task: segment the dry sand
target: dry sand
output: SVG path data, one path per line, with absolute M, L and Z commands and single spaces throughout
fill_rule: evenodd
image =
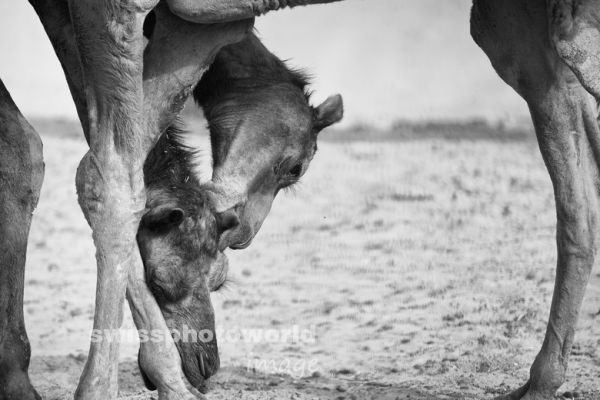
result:
M 248 250 L 229 253 L 233 283 L 213 297 L 219 329 L 228 333 L 249 329 L 305 330 L 309 340 L 296 343 L 267 340 L 220 340 L 222 373 L 215 377 L 209 399 L 409 399 L 426 400 L 491 398 L 523 383 L 543 338 L 552 293 L 555 262 L 554 232 L 555 218 L 551 185 L 534 142 L 510 142 L 426 140 L 420 141 L 368 143 L 323 143 L 303 183 L 290 193 L 281 194 L 256 241 Z M 75 167 L 86 149 L 83 141 L 48 136 L 44 141 L 47 172 L 42 196 L 32 227 L 26 276 L 25 314 L 33 355 L 31 371 L 33 382 L 46 399 L 70 399 L 85 360 L 92 323 L 95 280 L 94 251 L 89 230 L 77 206 L 74 185 Z M 561 391 L 575 392 L 585 399 L 599 399 L 600 365 L 599 341 L 600 277 L 595 270 L 583 308 L 567 380 Z M 129 341 L 123 345 L 121 391 L 123 398 L 148 399 L 157 395 L 144 391 L 135 362 L 137 343 Z M 125 327 L 134 327 L 128 314 Z

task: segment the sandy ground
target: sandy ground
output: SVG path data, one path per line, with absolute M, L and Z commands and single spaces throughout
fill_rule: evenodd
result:
M 233 280 L 228 288 L 214 295 L 223 371 L 215 377 L 209 399 L 415 399 L 420 400 L 487 399 L 525 382 L 530 365 L 542 341 L 552 293 L 555 262 L 553 197 L 549 180 L 534 142 L 448 141 L 428 140 L 420 141 L 369 143 L 323 143 L 301 186 L 279 197 L 256 242 L 247 250 L 229 253 Z M 70 399 L 85 360 L 92 323 L 95 277 L 94 253 L 89 230 L 77 206 L 73 181 L 76 166 L 86 147 L 82 141 L 48 136 L 45 140 L 46 180 L 32 229 L 26 279 L 25 312 L 33 353 L 31 372 L 34 383 L 46 399 Z M 595 271 L 584 305 L 566 384 L 560 389 L 585 399 L 600 399 L 600 360 L 599 345 L 600 275 Z M 155 395 L 144 390 L 136 366 L 137 343 L 130 339 L 123 344 L 121 384 L 122 398 L 148 399 Z M 301 333 L 295 340 L 273 337 L 284 332 Z M 250 329 L 260 336 L 245 336 Z M 134 327 L 127 315 L 126 328 Z

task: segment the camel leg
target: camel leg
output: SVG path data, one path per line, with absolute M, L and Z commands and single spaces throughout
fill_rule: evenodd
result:
M 199 25 L 187 23 L 172 15 L 166 6 L 159 5 L 154 10 L 158 16 L 155 33 L 144 53 L 144 127 L 147 134 L 137 144 L 140 154 L 146 154 L 160 132 L 173 121 L 195 83 L 199 80 L 217 51 L 224 45 L 241 40 L 252 27 L 252 20 L 216 25 Z M 158 388 L 160 399 L 198 398 L 197 391 L 187 389 L 181 369 L 181 360 L 174 343 L 170 338 L 162 313 L 146 284 L 143 266 L 137 250 L 131 256 L 132 268 L 128 276 L 127 297 L 136 326 L 143 332 L 166 332 L 165 339 L 160 341 L 146 341 L 141 344 L 139 360 L 146 374 Z M 92 96 L 92 106 L 97 107 L 88 111 L 89 89 L 94 83 L 88 84 L 87 94 L 81 65 L 74 21 L 78 21 L 76 11 L 72 20 L 67 0 L 29 0 L 41 20 L 65 72 L 88 142 L 92 146 L 91 152 L 105 149 L 105 145 L 91 143 L 98 140 L 98 126 L 94 137 L 90 138 L 91 125 L 88 120 L 95 122 L 99 101 Z M 107 365 L 94 360 L 91 356 L 99 358 L 104 352 L 98 344 L 92 344 L 91 354 L 78 393 L 91 386 L 89 382 L 95 381 L 95 371 L 108 371 Z M 80 169 L 80 175 L 89 174 L 90 165 Z M 84 46 L 81 52 L 87 56 L 85 43 L 79 44 Z M 102 59 L 102 49 L 94 50 Z M 127 156 L 134 161 L 136 156 Z M 80 189 L 80 196 L 86 191 Z M 99 292 L 101 283 L 99 274 Z M 116 374 L 116 367 L 111 373 Z M 97 304 L 101 301 L 98 295 Z
M 0 79 L 0 400 L 9 399 L 31 400 L 40 398 L 31 385 L 28 375 L 30 348 L 24 325 L 23 306 L 24 275 L 26 251 L 32 213 L 37 204 L 43 179 L 44 171 L 41 140 L 36 131 L 32 128 L 21 114 Z
M 140 257 L 135 256 L 132 270 L 129 276 L 127 288 L 127 296 L 136 325 L 141 330 L 148 332 L 162 331 L 166 340 L 141 343 L 140 355 L 145 370 L 156 384 L 160 399 L 178 399 L 185 398 L 183 394 L 189 393 L 186 387 L 181 368 L 181 360 L 173 341 L 169 340 L 169 332 L 161 312 L 145 282 L 144 268 Z M 67 0 L 30 0 L 44 27 L 62 65 L 77 109 L 86 138 L 89 144 L 89 126 L 83 79 L 78 52 L 70 16 Z
M 119 342 L 117 333 L 121 325 L 126 285 L 132 262 L 139 257 L 135 237 L 145 204 L 145 194 L 142 169 L 149 147 L 141 144 L 148 142 L 143 127 L 143 41 L 142 28 L 144 17 L 155 4 L 150 2 L 109 0 L 101 2 L 93 0 L 71 0 L 69 6 L 76 40 L 82 63 L 89 127 L 90 149 L 81 162 L 77 172 L 76 184 L 81 208 L 92 230 L 96 248 L 97 272 L 96 307 L 94 319 L 94 330 L 88 358 L 75 395 L 75 399 L 115 399 L 118 393 L 117 379 Z
M 575 75 L 558 56 L 548 34 L 545 1 L 541 0 L 527 2 L 486 0 L 475 2 L 472 17 L 472 33 L 475 40 L 487 54 L 499 75 L 528 102 L 535 127 L 540 149 L 553 183 L 557 213 L 557 241 L 558 255 L 555 286 L 549 320 L 543 345 L 531 368 L 529 382 L 501 400 L 539 400 L 552 398 L 565 379 L 569 354 L 573 343 L 576 323 L 597 249 L 599 208 L 600 134 L 597 119 L 597 102 L 588 94 Z
M 534 399 L 538 400 L 551 398 L 564 382 L 579 313 L 596 254 L 600 212 L 597 188 L 600 183 L 598 176 L 599 171 L 594 148 L 600 138 L 600 132 L 596 120 L 595 102 L 581 86 L 568 89 L 559 85 L 549 90 L 544 97 L 530 102 L 530 107 L 540 147 L 554 186 L 557 215 L 557 241 L 558 255 L 555 286 L 549 320 L 543 345 L 531 368 L 529 382 L 516 392 L 500 399 Z

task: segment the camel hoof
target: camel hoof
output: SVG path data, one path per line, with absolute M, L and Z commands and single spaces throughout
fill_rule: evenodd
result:
M 189 391 L 186 393 L 164 392 L 159 392 L 158 400 L 206 400 L 206 397 L 199 392 L 195 391 Z
M 530 390 L 530 383 L 528 382 L 523 386 L 516 390 L 508 394 L 504 395 L 494 398 L 494 400 L 549 400 L 555 398 L 554 395 L 549 395 Z
M 206 397 L 202 393 L 185 381 L 187 383 L 182 387 L 178 385 L 173 386 L 169 389 L 165 390 L 161 389 L 159 384 L 158 395 L 158 400 L 206 400 Z M 174 388 L 177 387 L 177 389 Z

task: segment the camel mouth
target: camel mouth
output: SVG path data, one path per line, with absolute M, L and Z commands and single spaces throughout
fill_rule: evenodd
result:
M 219 239 L 218 246 L 220 252 L 224 251 L 228 248 L 236 250 L 244 249 L 250 246 L 254 238 L 255 233 L 253 229 L 248 225 L 243 224 L 234 229 L 228 231 L 222 234 Z
M 180 344 L 176 343 L 182 362 L 183 371 L 190 384 L 204 394 L 209 390 L 207 385 L 209 378 L 216 374 L 220 367 L 220 360 L 216 343 L 214 345 L 188 345 Z
M 147 273 L 147 281 L 157 301 L 171 336 L 180 356 L 182 371 L 190 384 L 199 391 L 205 393 L 208 389 L 205 382 L 219 370 L 220 362 L 215 327 L 215 318 L 210 296 L 211 290 L 215 290 L 222 286 L 226 280 L 228 268 L 227 258 L 222 254 L 217 254 L 209 269 L 200 271 L 200 266 L 206 262 L 190 264 L 183 268 L 154 269 Z M 144 371 L 140 367 L 147 388 L 152 390 L 158 382 L 152 383 L 147 377 Z
M 251 238 L 250 238 L 244 242 L 243 243 L 230 245 L 230 248 L 234 250 L 242 250 L 248 248 L 251 244 L 253 240 L 252 236 Z
M 181 366 L 184 374 L 190 384 L 196 389 L 204 394 L 209 390 L 208 381 L 220 369 L 220 358 L 215 333 L 207 329 L 199 330 L 185 326 L 181 329 L 176 327 L 169 321 L 167 324 L 172 332 L 179 332 L 177 335 L 172 334 L 173 338 L 182 362 Z M 139 354 L 138 357 L 138 364 L 142 378 L 147 389 L 152 390 L 156 390 L 157 388 L 154 382 L 149 378 L 141 364 Z M 197 332 L 197 336 L 189 337 L 182 337 L 180 332 Z
M 220 361 L 215 328 L 214 312 L 210 300 L 209 289 L 207 285 L 201 289 L 197 288 L 192 297 L 178 304 L 163 308 L 163 314 L 181 358 L 183 372 L 190 384 L 202 393 L 207 391 L 206 381 L 217 372 L 220 366 Z

